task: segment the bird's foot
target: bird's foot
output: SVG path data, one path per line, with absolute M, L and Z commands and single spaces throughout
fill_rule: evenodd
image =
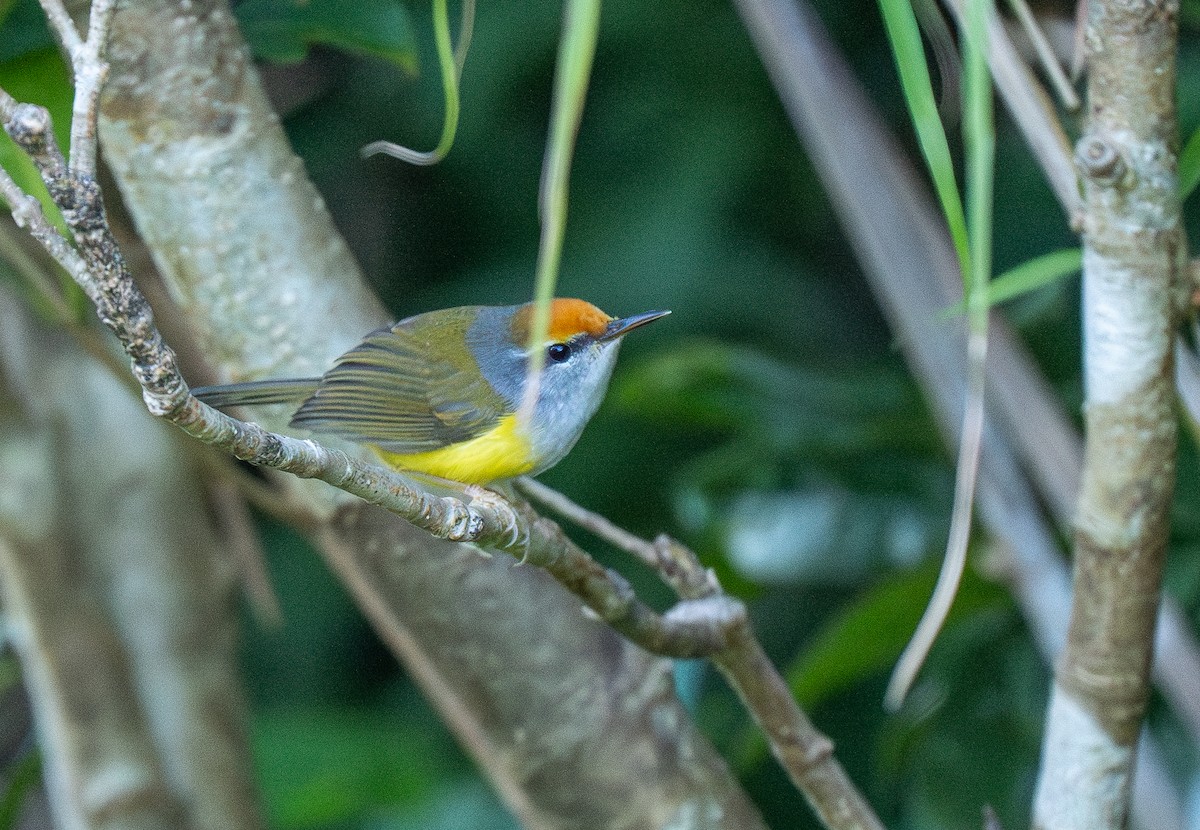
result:
M 510 501 L 503 495 L 480 485 L 468 484 L 464 489 L 464 493 L 469 499 L 468 505 L 478 504 L 492 509 L 500 515 L 510 515 L 514 517 L 510 529 L 510 535 L 505 545 L 508 550 L 520 546 L 525 551 L 516 565 L 524 564 L 528 557 L 529 549 L 529 532 L 527 528 L 522 528 L 522 524 L 516 514 Z

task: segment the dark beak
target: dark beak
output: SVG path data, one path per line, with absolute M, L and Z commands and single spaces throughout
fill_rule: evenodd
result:
M 597 339 L 601 342 L 610 341 L 621 337 L 633 330 L 670 314 L 671 311 L 650 311 L 624 318 L 614 320 L 608 324 L 604 333 Z

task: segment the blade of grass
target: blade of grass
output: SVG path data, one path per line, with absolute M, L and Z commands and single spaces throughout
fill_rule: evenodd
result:
M 454 142 L 460 110 L 459 85 L 462 67 L 473 26 L 474 2 L 469 0 L 463 4 L 463 19 L 457 51 L 451 43 L 448 9 L 448 0 L 433 0 L 433 21 L 436 49 L 442 81 L 445 110 L 442 133 L 437 146 L 431 151 L 421 152 L 386 141 L 372 142 L 361 149 L 360 156 L 367 157 L 380 152 L 418 166 L 430 166 L 443 160 L 449 152 Z
M 539 208 L 541 230 L 535 279 L 535 306 L 530 328 L 528 378 L 517 419 L 528 422 L 536 402 L 544 360 L 542 345 L 546 341 L 550 319 L 550 304 L 555 292 L 561 258 L 567 211 L 570 167 L 583 111 L 599 30 L 600 0 L 568 0 L 564 7 L 563 31 L 556 65 L 549 133 L 539 193 Z
M 910 0 L 878 0 L 893 52 L 907 106 L 957 253 L 964 279 L 969 270 L 970 256 L 966 221 L 946 135 L 940 118 L 918 25 Z
M 894 712 L 901 706 L 949 612 L 965 567 L 978 471 L 984 416 L 984 388 L 988 317 L 988 282 L 991 271 L 992 196 L 995 146 L 992 89 L 986 58 L 988 21 L 992 13 L 991 0 L 968 0 L 964 52 L 964 126 L 970 253 L 966 298 L 969 330 L 966 398 L 957 464 L 954 504 L 945 557 L 935 590 L 911 640 L 898 661 L 885 696 L 885 706 Z
M 1005 272 L 989 282 L 986 289 L 987 303 L 989 307 L 1029 292 L 1080 271 L 1082 264 L 1082 250 L 1078 248 L 1069 248 L 1046 253 L 1025 262 Z M 964 313 L 968 303 L 964 300 L 943 311 L 940 316 L 947 318 Z

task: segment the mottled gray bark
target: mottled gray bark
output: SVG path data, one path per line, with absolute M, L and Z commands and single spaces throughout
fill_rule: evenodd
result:
M 1075 542 L 1074 596 L 1066 649 L 1058 667 L 1050 705 L 1034 818 L 1036 828 L 1120 828 L 1127 826 L 1134 754 L 1149 692 L 1149 674 L 1175 471 L 1176 419 L 1174 410 L 1173 349 L 1179 283 L 1185 254 L 1176 173 L 1175 61 L 1178 2 L 1155 0 L 1125 2 L 1091 1 L 1086 32 L 1089 71 L 1088 122 L 1075 154 L 1084 183 L 1084 314 L 1086 443 Z
M 69 354 L 76 363 L 87 363 L 60 338 L 36 330 L 10 291 L 0 290 L 0 466 L 0 590 L 7 632 L 17 650 L 44 758 L 47 787 L 57 824 L 70 830 L 191 827 L 181 795 L 172 788 L 139 694 L 134 661 L 115 624 L 103 606 L 94 575 L 95 553 L 90 532 L 73 524 L 71 489 L 64 481 L 65 474 L 79 468 L 64 437 L 64 425 L 81 407 L 73 400 L 71 409 L 62 410 L 49 392 L 46 373 Z M 162 427 L 143 417 L 143 424 L 159 431 Z

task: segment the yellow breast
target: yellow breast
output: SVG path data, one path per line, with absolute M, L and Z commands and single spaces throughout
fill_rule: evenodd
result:
M 511 478 L 527 473 L 534 468 L 530 442 L 516 425 L 516 414 L 504 416 L 493 429 L 473 439 L 430 451 L 414 454 L 402 454 L 392 453 L 373 446 L 373 450 L 392 468 L 426 474 L 469 484 L 486 484 L 499 479 Z

